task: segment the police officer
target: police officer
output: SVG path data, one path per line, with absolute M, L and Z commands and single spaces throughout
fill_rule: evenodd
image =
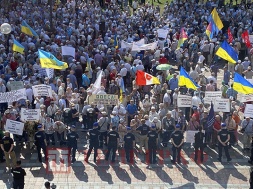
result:
M 93 125 L 93 129 L 89 131 L 89 140 L 90 138 L 89 143 L 90 141 L 89 149 L 87 153 L 87 155 L 85 159 L 86 162 L 88 162 L 89 157 L 94 147 L 94 163 L 96 163 L 97 152 L 99 145 L 99 136 L 100 134 L 98 130 L 98 126 L 99 126 L 98 122 L 95 122 Z
M 158 144 L 158 135 L 156 131 L 156 126 L 154 125 L 151 126 L 151 131 L 149 131 L 147 136 L 148 138 L 148 147 L 149 157 L 149 161 L 152 165 L 153 164 L 157 163 L 156 158 L 156 152 Z
M 171 137 L 172 149 L 173 155 L 173 159 L 171 161 L 173 164 L 176 163 L 176 156 L 177 158 L 177 162 L 180 163 L 181 163 L 180 156 L 182 146 L 184 142 L 184 138 L 183 134 L 180 130 L 181 126 L 180 124 L 177 124 L 175 128 L 175 130 L 172 134 Z
M 37 126 L 38 130 L 35 134 L 34 138 L 35 144 L 37 148 L 39 162 L 42 162 L 41 148 L 43 152 L 45 157 L 45 160 L 47 160 L 46 153 L 46 147 L 47 145 L 45 133 L 43 129 L 42 125 L 39 125 Z
M 135 146 L 135 137 L 131 132 L 131 127 L 127 127 L 126 130 L 127 130 L 127 134 L 124 137 L 124 146 L 126 157 L 127 162 L 129 163 L 133 163 L 134 159 L 133 161 L 134 156 L 134 152 L 133 150 Z
M 20 160 L 16 162 L 16 167 L 14 168 L 12 168 L 11 172 L 13 175 L 13 188 L 16 189 L 24 189 L 24 176 L 26 176 L 26 173 L 24 169 L 22 168 L 21 167 L 21 162 Z
M 150 127 L 149 126 L 145 124 L 145 119 L 142 119 L 141 121 L 142 125 L 137 128 L 136 131 L 139 131 L 140 136 L 139 137 L 140 142 L 139 146 L 140 144 L 140 148 L 139 150 L 142 155 L 143 150 L 142 152 L 142 147 L 144 146 L 146 152 L 148 149 L 148 140 L 147 135 L 150 130 Z
M 77 148 L 77 142 L 79 138 L 79 136 L 76 132 L 75 129 L 75 125 L 72 125 L 71 128 L 70 132 L 67 135 L 67 140 L 70 154 L 71 152 L 72 154 L 72 161 L 70 162 L 74 163 L 76 161 L 75 157 Z
M 204 143 L 203 138 L 204 140 L 205 135 L 202 131 L 202 127 L 200 127 L 198 129 L 199 131 L 200 132 L 196 133 L 194 137 L 195 137 L 195 146 L 194 144 L 195 152 L 195 159 L 194 157 L 195 162 L 197 162 L 198 152 L 199 149 L 200 151 L 200 156 L 201 154 L 200 160 L 202 163 L 204 158 L 203 151 L 204 147 Z
M 119 135 L 116 131 L 116 126 L 113 126 L 111 131 L 108 132 L 107 139 L 108 148 L 105 158 L 106 161 L 108 161 L 111 150 L 112 152 L 112 163 L 116 162 L 115 161 L 116 152 L 119 142 Z
M 230 136 L 228 132 L 226 127 L 226 123 L 222 123 L 221 125 L 221 129 L 218 133 L 218 155 L 219 155 L 218 159 L 221 163 L 222 159 L 222 150 L 224 147 L 225 154 L 227 158 L 227 160 L 228 162 L 232 160 L 230 157 L 230 155 L 228 149 L 228 143 L 230 139 Z

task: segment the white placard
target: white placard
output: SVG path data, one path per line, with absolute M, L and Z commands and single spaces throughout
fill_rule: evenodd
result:
M 248 95 L 242 94 L 241 97 L 241 102 L 248 102 L 253 101 L 253 94 Z
M 4 103 L 9 102 L 9 103 L 23 99 L 27 99 L 26 93 L 26 89 L 18 89 L 20 90 L 9 91 L 11 92 L 0 93 L 0 103 Z
M 29 109 L 21 108 L 21 112 L 20 114 L 21 116 L 21 120 L 24 121 L 38 121 L 40 117 L 40 109 Z
M 124 49 L 132 49 L 132 47 L 133 43 L 128 43 L 124 41 L 121 41 L 121 48 Z
M 36 97 L 39 96 L 48 96 L 52 98 L 52 91 L 51 86 L 43 84 L 39 85 L 32 86 L 34 96 Z
M 177 106 L 180 107 L 192 107 L 192 96 L 182 95 L 178 95 L 177 102 Z
M 211 104 L 211 100 L 213 103 L 215 100 L 215 99 L 223 97 L 222 96 L 222 91 L 206 91 L 205 94 L 204 103 L 207 104 Z
M 24 123 L 16 121 L 15 121 L 8 119 L 7 119 L 5 127 L 5 130 L 8 131 L 13 134 L 19 135 L 23 135 L 23 133 Z
M 195 141 L 195 134 L 199 132 L 200 131 L 186 131 L 185 134 L 185 142 L 188 143 L 194 143 Z M 205 133 L 203 129 L 202 131 L 204 133 Z
M 244 117 L 249 117 L 253 118 L 253 104 L 246 104 L 246 106 L 244 112 Z
M 140 45 L 135 43 L 133 43 L 132 50 L 133 51 L 149 50 L 153 50 L 157 48 L 157 42 L 154 42 L 152 43 Z
M 67 46 L 62 46 L 61 48 L 63 57 L 65 55 L 69 55 L 73 57 L 74 59 L 75 57 L 75 48 Z
M 159 29 L 157 30 L 158 36 L 158 38 L 162 38 L 166 39 L 169 32 L 168 30 L 164 29 Z
M 24 83 L 21 81 L 11 81 L 10 84 L 11 91 L 22 89 L 24 88 Z
M 253 43 L 253 35 L 249 35 L 249 40 L 252 45 Z
M 217 99 L 219 98 L 215 99 L 214 104 L 214 111 L 217 112 L 230 112 L 230 99 Z

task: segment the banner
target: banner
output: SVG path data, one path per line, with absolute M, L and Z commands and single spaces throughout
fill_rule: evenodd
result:
M 92 102 L 97 105 L 97 104 L 104 105 L 116 105 L 118 102 L 118 95 L 105 94 L 99 95 L 93 94 L 95 95 L 91 95 L 89 98 L 89 104 L 93 103 Z
M 21 112 L 20 114 L 21 116 L 21 120 L 24 121 L 38 121 L 40 117 L 40 109 L 29 109 L 21 108 Z
M 10 84 L 11 91 L 22 89 L 24 88 L 24 83 L 21 81 L 11 81 Z
M 23 99 L 27 99 L 26 92 L 26 90 L 24 89 L 18 89 L 20 90 L 9 91 L 11 92 L 0 93 L 0 103 L 4 103 L 9 102 L 9 103 Z
M 219 98 L 215 99 L 214 104 L 214 111 L 217 112 L 230 112 L 230 99 L 217 99 Z
M 32 86 L 34 96 L 36 97 L 39 96 L 48 96 L 52 98 L 52 91 L 51 86 L 43 84 L 39 85 Z
M 211 104 L 211 100 L 213 103 L 217 97 L 218 99 L 222 97 L 222 91 L 206 91 L 205 94 L 204 103 L 207 104 Z
M 5 127 L 5 130 L 10 132 L 10 133 L 18 135 L 22 135 L 23 134 L 24 124 L 24 123 L 16 121 L 15 121 L 8 119 L 7 119 Z
M 62 52 L 62 56 L 67 55 L 69 55 L 73 57 L 74 59 L 75 57 L 75 48 L 67 46 L 62 46 L 61 48 Z
M 124 41 L 121 41 L 121 48 L 124 49 L 132 49 L 132 47 L 133 43 L 128 43 Z
M 162 38 L 166 39 L 169 32 L 168 30 L 164 29 L 159 29 L 157 30 L 158 38 Z
M 185 134 L 185 142 L 188 143 L 194 143 L 195 141 L 195 134 L 199 132 L 200 131 L 194 131 L 188 130 L 190 131 L 186 131 Z M 204 133 L 205 133 L 203 129 L 202 131 Z
M 192 107 L 192 96 L 182 95 L 178 95 L 177 102 L 177 106 L 180 107 Z
M 249 94 L 249 95 L 242 94 L 241 97 L 241 102 L 248 102 L 253 101 L 253 94 Z
M 133 51 L 149 50 L 153 50 L 157 48 L 157 42 L 155 42 L 147 44 L 139 45 L 135 43 L 133 43 L 132 50 Z
M 246 104 L 246 106 L 244 112 L 244 117 L 249 117 L 253 118 L 253 104 Z

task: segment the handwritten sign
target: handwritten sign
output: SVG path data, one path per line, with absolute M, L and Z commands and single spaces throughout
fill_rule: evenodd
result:
M 21 116 L 21 120 L 24 121 L 38 121 L 40 116 L 40 109 L 29 109 L 21 108 L 21 114 L 20 112 Z
M 253 101 L 253 94 L 249 94 L 249 95 L 242 94 L 241 97 L 241 102 L 248 102 Z
M 27 99 L 26 93 L 25 89 L 18 89 L 20 90 L 9 91 L 11 92 L 0 93 L 0 103 L 2 103 L 9 102 L 9 103 L 23 99 Z
M 230 100 L 228 99 L 215 99 L 214 104 L 214 111 L 217 112 L 230 112 Z
M 192 107 L 192 97 L 191 96 L 183 95 L 178 95 L 177 102 L 178 107 Z
M 33 92 L 35 97 L 38 96 L 47 96 L 52 97 L 52 91 L 51 86 L 43 84 L 39 85 L 32 86 Z
M 206 91 L 205 94 L 204 103 L 207 104 L 211 104 L 211 102 L 214 102 L 216 98 L 217 99 L 218 97 L 218 99 L 222 97 L 222 91 Z
M 244 117 L 249 117 L 253 118 L 253 104 L 246 104 L 245 110 L 244 113 Z
M 10 84 L 11 91 L 16 90 L 23 89 L 24 87 L 24 85 L 22 81 L 11 81 Z
M 93 103 L 92 102 L 97 105 L 99 104 L 102 105 L 116 105 L 118 102 L 118 95 L 111 95 L 109 94 L 95 95 L 96 94 L 92 95 L 89 98 L 89 104 Z
M 5 127 L 5 130 L 10 132 L 10 133 L 18 135 L 22 135 L 23 133 L 24 123 L 16 121 L 15 121 L 8 119 L 7 119 Z

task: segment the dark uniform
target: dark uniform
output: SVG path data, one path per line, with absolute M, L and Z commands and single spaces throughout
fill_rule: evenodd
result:
M 197 161 L 198 154 L 198 150 L 200 150 L 201 157 L 199 158 L 201 158 L 201 162 L 203 162 L 204 158 L 203 152 L 204 146 L 204 142 L 203 142 L 205 135 L 205 134 L 200 131 L 199 132 L 195 134 L 195 146 L 194 144 L 195 152 L 195 156 L 194 160 Z
M 115 162 L 116 151 L 117 149 L 119 137 L 119 134 L 114 130 L 113 130 L 109 132 L 107 136 L 108 142 L 108 150 L 105 157 L 105 160 L 108 161 L 111 150 L 112 152 L 112 162 Z
M 172 118 L 167 119 L 169 118 L 164 118 L 163 121 L 163 126 L 164 130 L 162 136 L 162 141 L 163 147 L 167 147 L 169 141 L 172 133 L 175 129 L 175 119 L 171 117 Z
M 3 162 L 5 162 L 4 155 L 4 153 L 2 149 L 0 147 L 0 163 Z M 3 132 L 4 131 L 0 130 L 0 144 L 2 144 L 2 139 L 4 136 Z
M 124 137 L 124 147 L 126 156 L 127 162 L 131 163 L 133 162 L 134 154 L 133 149 L 135 140 L 135 136 L 131 133 L 127 133 Z
M 73 164 L 76 160 L 75 158 L 77 147 L 77 140 L 79 139 L 79 135 L 74 131 L 72 129 L 67 135 L 67 139 L 69 150 L 69 151 L 72 155 L 72 162 Z
M 13 188 L 16 189 L 24 189 L 24 176 L 26 176 L 26 173 L 24 169 L 20 167 L 17 167 L 13 169 L 12 168 L 11 172 L 13 175 Z
M 100 132 L 99 134 L 98 128 L 93 128 L 93 129 L 89 131 L 90 140 L 89 149 L 87 153 L 86 159 L 84 160 L 88 161 L 90 155 L 93 149 L 94 149 L 94 162 L 96 162 L 97 152 L 99 145 L 99 138 Z
M 171 136 L 171 140 L 172 138 L 174 142 L 177 146 L 181 144 L 181 143 L 184 138 L 183 133 L 179 130 L 177 130 L 173 132 Z M 180 156 L 182 145 L 178 147 L 177 147 L 173 145 L 172 146 L 173 158 L 172 163 L 175 163 L 176 161 L 176 156 L 177 158 L 177 162 L 180 163 L 181 163 Z
M 218 137 L 220 137 L 220 141 L 218 143 L 218 153 L 219 155 L 218 160 L 221 161 L 222 159 L 222 150 L 224 147 L 225 154 L 227 158 L 227 161 L 231 161 L 230 155 L 228 151 L 228 143 L 225 144 L 225 146 L 220 142 L 224 142 L 227 141 L 227 140 L 230 136 L 226 128 L 222 128 L 221 131 L 218 132 Z
M 47 160 L 46 151 L 46 146 L 45 142 L 46 138 L 45 133 L 44 131 L 38 131 L 37 133 L 36 131 L 34 138 L 35 144 L 37 148 L 39 162 L 42 162 L 41 148 L 43 152 L 45 157 L 45 160 Z
M 253 138 L 250 140 L 252 140 L 251 143 L 252 148 L 251 149 L 251 155 L 249 161 L 248 159 L 248 163 L 253 164 Z
M 149 157 L 149 161 L 151 164 L 155 164 L 157 162 L 156 159 L 156 153 L 158 141 L 158 135 L 156 131 L 154 130 L 150 131 L 149 131 L 147 136 L 148 138 L 148 147 Z

